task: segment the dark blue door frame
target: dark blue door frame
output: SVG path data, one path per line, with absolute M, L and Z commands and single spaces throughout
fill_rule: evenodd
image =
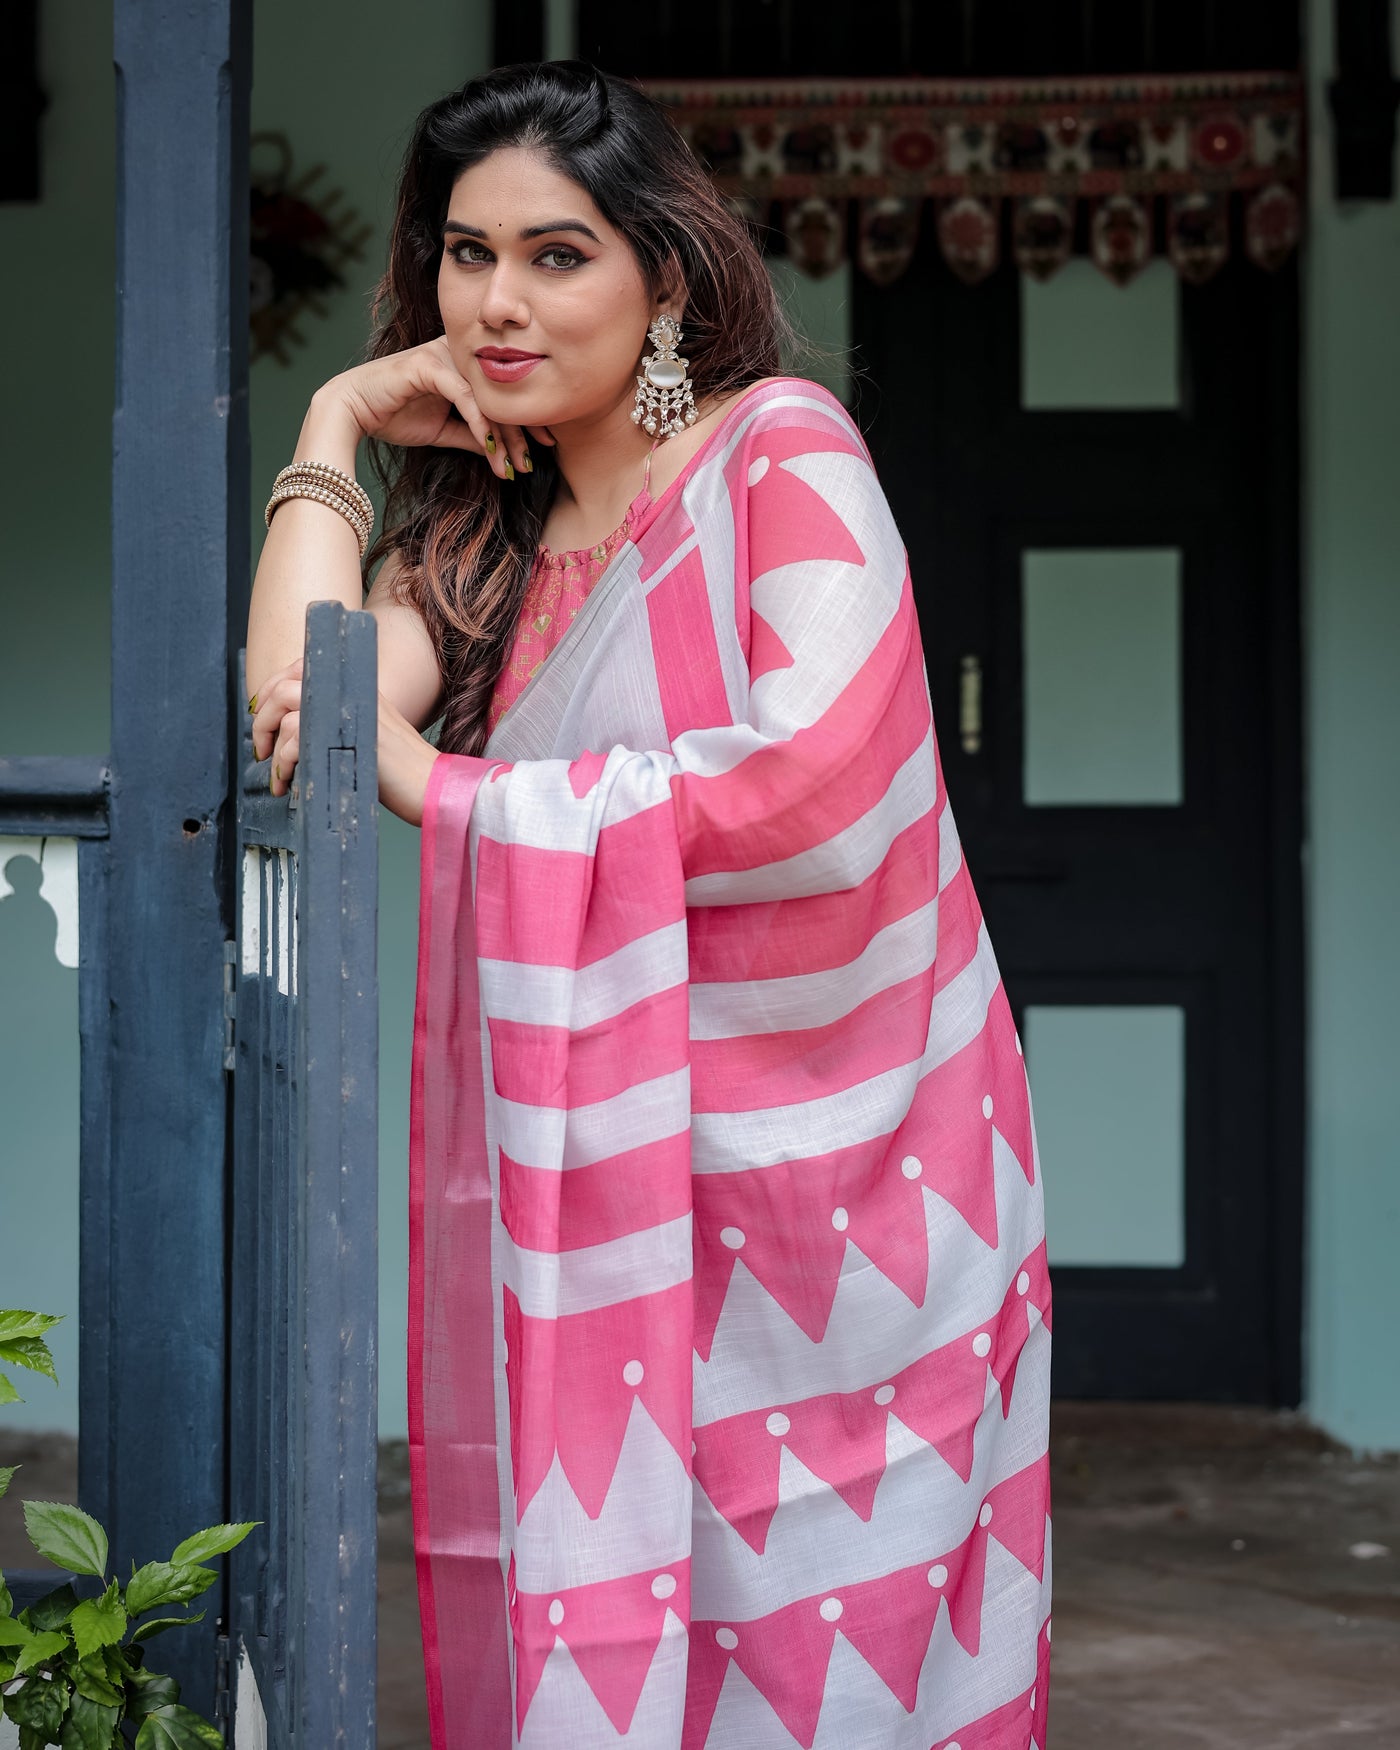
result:
M 165 1556 L 181 1537 L 236 1510 L 226 1491 L 228 1086 L 224 1068 L 223 943 L 233 935 L 234 660 L 247 618 L 249 551 L 247 150 L 251 77 L 251 0 L 114 0 L 117 149 L 116 403 L 113 428 L 112 715 L 108 825 L 107 1093 L 109 1177 L 84 1189 L 80 1496 L 110 1527 L 114 1564 Z M 169 1644 L 188 1705 L 214 1712 L 217 1612 Z
M 116 103 L 116 389 L 113 427 L 111 744 L 107 757 L 0 759 L 0 830 L 78 839 L 81 1044 L 80 1307 L 41 1309 L 79 1317 L 79 1502 L 109 1528 L 113 1571 L 167 1554 L 184 1535 L 229 1516 L 226 1394 L 229 1093 L 224 1065 L 223 944 L 232 936 L 235 827 L 231 778 L 239 729 L 230 682 L 248 605 L 247 149 L 251 54 L 251 0 L 113 0 Z M 204 1622 L 169 1641 L 167 1663 L 192 1708 L 216 1711 L 219 1627 L 228 1605 L 216 1592 Z M 23 1575 L 16 1597 L 32 1596 L 59 1576 Z

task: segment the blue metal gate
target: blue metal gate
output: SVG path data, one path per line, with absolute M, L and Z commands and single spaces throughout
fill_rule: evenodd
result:
M 322 601 L 308 609 L 297 771 L 289 794 L 274 799 L 245 732 L 238 802 L 238 939 L 228 947 L 228 1065 L 233 1071 L 230 1496 L 237 1516 L 263 1522 L 232 1557 L 229 1634 L 235 1741 L 244 1750 L 372 1750 L 375 1741 L 377 1338 L 377 696 L 375 623 L 372 615 Z

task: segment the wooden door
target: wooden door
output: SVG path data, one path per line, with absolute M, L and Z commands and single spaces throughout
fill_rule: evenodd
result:
M 859 385 L 854 404 L 910 552 L 948 788 L 1024 1038 L 1040 1126 L 1056 1301 L 1059 1393 L 1298 1402 L 1302 1212 L 1301 821 L 1298 596 L 1298 340 L 1296 263 L 1268 276 L 1242 256 L 1202 287 L 1179 284 L 1165 267 L 1120 293 L 1079 260 L 1059 278 L 1122 327 L 1145 295 L 1156 301 L 1147 346 L 1173 353 L 1168 384 L 1139 405 L 1035 395 L 1045 304 L 1009 264 L 972 289 L 945 267 L 926 215 L 919 253 L 901 279 L 883 289 L 853 274 L 848 312 Z M 698 11 L 661 0 L 578 0 L 577 52 L 611 71 L 644 79 L 811 76 L 1033 77 L 1298 67 L 1299 9 L 1263 0 L 927 0 L 724 0 Z M 540 52 L 536 13 L 498 7 L 498 59 Z
M 1022 1032 L 1040 1129 L 1057 1312 L 1058 1393 L 1296 1402 L 1298 1361 L 1299 1079 L 1296 283 L 1238 260 L 1203 288 L 1182 286 L 1162 267 L 1177 327 L 1177 405 L 1146 410 L 1027 407 L 1022 300 L 1036 293 L 1011 267 L 969 291 L 928 246 L 905 281 L 886 292 L 857 289 L 860 328 L 878 394 L 867 428 L 910 550 L 950 796 Z M 882 387 L 917 382 L 917 395 Z

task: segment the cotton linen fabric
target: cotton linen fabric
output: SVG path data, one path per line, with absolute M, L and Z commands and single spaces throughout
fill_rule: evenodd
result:
M 944 789 L 906 553 L 858 429 L 836 398 L 806 379 L 782 378 L 746 391 L 671 487 L 647 503 L 561 640 L 499 720 L 482 759 L 440 754 L 425 799 L 411 1150 L 410 1436 L 420 1596 L 434 1750 L 642 1746 L 650 1750 L 1044 1750 L 1050 1627 L 1048 1420 L 1051 1305 L 1037 1152 L 1021 1048 Z

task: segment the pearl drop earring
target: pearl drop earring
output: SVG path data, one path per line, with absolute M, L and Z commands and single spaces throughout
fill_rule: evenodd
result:
M 642 370 L 637 377 L 637 392 L 631 418 L 650 433 L 666 436 L 676 435 L 697 419 L 691 379 L 687 374 L 689 361 L 676 355 L 682 332 L 674 317 L 662 313 L 655 318 L 648 331 L 648 338 L 656 351 L 642 360 Z

